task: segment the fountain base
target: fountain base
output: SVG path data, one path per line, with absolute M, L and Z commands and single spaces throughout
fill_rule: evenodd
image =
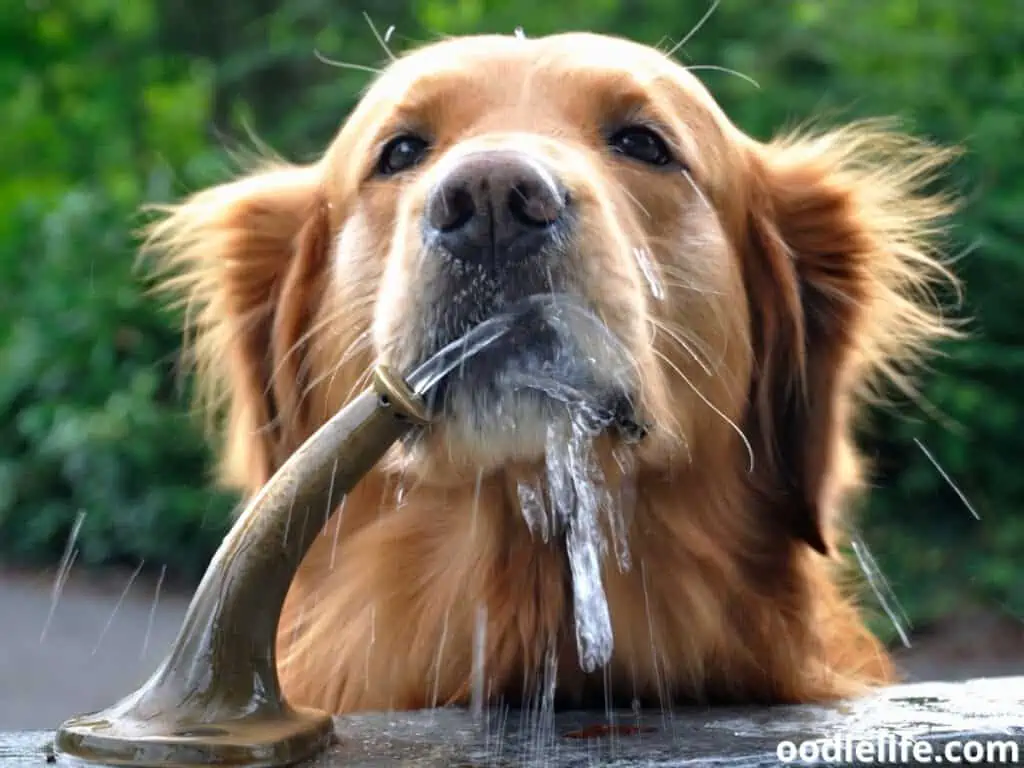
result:
M 259 712 L 228 721 L 198 722 L 187 716 L 149 718 L 145 720 L 112 709 L 68 720 L 57 732 L 54 743 L 59 752 L 75 758 L 105 765 L 121 765 L 162 767 L 257 766 L 267 768 L 292 765 L 323 751 L 332 742 L 334 731 L 331 717 L 322 712 L 288 707 L 270 714 Z

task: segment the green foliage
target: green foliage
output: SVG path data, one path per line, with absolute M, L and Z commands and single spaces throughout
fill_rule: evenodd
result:
M 0 177 L 0 201 L 8 214 L 0 225 L 0 282 L 4 287 L 0 321 L 0 540 L 7 555 L 28 558 L 59 557 L 79 509 L 86 513 L 77 545 L 79 562 L 91 564 L 144 559 L 192 577 L 200 575 L 225 524 L 228 500 L 207 487 L 208 452 L 176 386 L 177 335 L 174 324 L 146 294 L 144 283 L 135 272 L 132 227 L 140 201 L 168 193 L 172 167 L 188 171 L 213 161 L 205 133 L 212 97 L 211 66 L 153 49 L 152 40 L 158 21 L 154 3 L 93 2 L 38 11 L 19 28 L 5 30 L 4 38 L 20 41 L 3 49 L 20 55 L 0 56 L 0 81 L 5 83 L 7 167 Z
M 208 449 L 187 410 L 176 317 L 158 308 L 133 264 L 139 203 L 171 198 L 225 176 L 236 164 L 235 145 L 252 146 L 252 134 L 294 160 L 313 157 L 337 129 L 371 76 L 357 69 L 326 65 L 315 53 L 372 68 L 388 60 L 358 7 L 366 7 L 381 34 L 394 24 L 390 45 L 397 51 L 444 34 L 525 29 L 530 36 L 581 27 L 671 46 L 705 14 L 707 3 L 663 0 L 569 0 L 556 4 L 532 0 L 376 0 L 361 6 L 329 0 L 182 2 L 83 0 L 74 4 L 32 0 L 0 18 L 0 99 L 5 117 L 0 202 L 7 214 L 0 222 L 0 549 L 10 557 L 58 557 L 79 509 L 87 513 L 78 543 L 81 562 L 146 561 L 192 577 L 200 572 L 224 529 L 232 500 L 210 488 Z M 877 413 L 864 434 L 878 469 L 862 532 L 913 620 L 926 620 L 979 596 L 1024 615 L 1024 474 L 1015 467 L 1024 439 L 1014 426 L 1023 404 L 1015 382 L 1023 379 L 1022 312 L 1014 296 L 1024 277 L 1024 157 L 1018 152 L 1024 111 L 1024 17 L 1014 3 L 968 3 L 961 0 L 726 0 L 677 55 L 685 63 L 734 69 L 759 83 L 716 69 L 695 69 L 739 125 L 759 138 L 823 115 L 832 122 L 868 115 L 897 115 L 914 132 L 967 149 L 950 180 L 966 201 L 950 249 L 970 252 L 959 266 L 967 287 L 965 314 L 974 318 L 970 341 L 951 345 L 922 384 L 920 400 Z M 982 516 L 978 521 L 914 440 L 920 440 Z

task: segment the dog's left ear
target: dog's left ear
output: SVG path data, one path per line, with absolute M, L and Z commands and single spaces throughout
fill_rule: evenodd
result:
M 326 271 L 329 245 L 329 229 L 322 168 L 316 165 L 298 166 L 278 163 L 199 192 L 178 204 L 160 207 L 162 214 L 148 229 L 143 253 L 151 254 L 160 289 L 188 308 L 187 324 L 200 385 L 209 413 L 224 416 L 221 473 L 223 483 L 251 494 L 257 492 L 309 432 L 304 371 L 305 339 Z
M 887 380 L 906 388 L 909 369 L 939 339 L 957 336 L 955 328 L 943 319 L 932 290 L 937 281 L 957 282 L 938 258 L 932 241 L 954 206 L 945 198 L 926 191 L 954 153 L 929 146 L 875 124 L 859 124 L 836 131 L 752 145 L 748 235 L 744 267 L 751 307 L 756 362 L 749 419 L 752 434 L 760 436 L 758 484 L 786 510 L 793 535 L 825 555 L 833 548 L 832 512 L 841 494 L 857 481 L 850 448 L 854 403 L 877 391 L 875 385 Z

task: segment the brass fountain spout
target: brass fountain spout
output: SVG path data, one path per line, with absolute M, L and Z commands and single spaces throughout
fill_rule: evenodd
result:
M 340 501 L 400 437 L 417 425 L 429 423 L 426 404 L 407 382 L 386 367 L 375 369 L 373 385 L 327 422 L 281 468 L 245 509 L 216 553 L 194 597 L 171 652 L 143 687 L 105 710 L 69 719 L 57 730 L 55 749 L 77 758 L 110 765 L 157 766 L 280 766 L 296 763 L 327 747 L 333 730 L 329 714 L 290 706 L 283 698 L 276 667 L 275 640 L 283 602 L 302 559 L 321 530 L 332 499 Z
M 438 385 L 468 359 L 513 330 L 523 330 L 531 317 L 540 317 L 557 329 L 565 324 L 556 322 L 573 304 L 545 294 L 522 301 L 516 310 L 488 319 L 426 360 L 405 378 L 385 366 L 375 368 L 373 384 L 326 423 L 289 458 L 247 506 L 218 549 L 194 597 L 170 654 L 141 688 L 102 711 L 69 719 L 57 730 L 55 749 L 79 759 L 111 765 L 154 766 L 283 766 L 302 761 L 328 746 L 333 722 L 327 713 L 294 707 L 283 698 L 276 666 L 276 636 L 284 600 L 303 558 L 341 500 L 405 433 L 432 422 Z M 618 428 L 638 437 L 639 425 L 619 415 Z

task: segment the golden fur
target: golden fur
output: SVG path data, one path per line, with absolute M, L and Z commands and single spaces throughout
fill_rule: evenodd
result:
M 375 359 L 406 366 L 415 356 L 410 341 L 424 322 L 418 220 L 441 167 L 471 150 L 512 146 L 546 162 L 567 183 L 581 212 L 579 235 L 567 260 L 573 284 L 632 352 L 640 380 L 638 406 L 653 428 L 635 452 L 637 498 L 628 525 L 632 568 L 623 573 L 609 556 L 604 575 L 616 643 L 609 668 L 585 675 L 577 661 L 564 544 L 531 536 L 516 504 L 516 480 L 533 475 L 542 459 L 541 425 L 527 412 L 512 431 L 452 424 L 438 429 L 419 454 L 391 453 L 346 500 L 304 562 L 288 598 L 279 636 L 280 674 L 289 700 L 338 712 L 468 702 L 472 690 L 474 630 L 482 616 L 486 693 L 513 701 L 537 693 L 551 658 L 560 699 L 572 704 L 635 700 L 654 705 L 685 701 L 804 702 L 845 696 L 895 679 L 889 659 L 845 588 L 843 509 L 861 484 L 862 465 L 851 436 L 856 415 L 879 381 L 898 381 L 934 341 L 953 334 L 938 312 L 929 287 L 950 276 L 933 251 L 950 204 L 923 191 L 950 155 L 873 122 L 759 142 L 735 128 L 695 78 L 659 51 L 626 41 L 586 33 L 541 38 L 468 37 L 428 45 L 394 62 L 371 87 L 320 160 L 306 166 L 276 163 L 172 206 L 152 230 L 148 246 L 174 274 L 164 284 L 186 300 L 201 381 L 216 412 L 226 405 L 223 478 L 248 494 L 256 491 L 290 453 L 364 384 Z M 632 120 L 656 126 L 686 165 L 670 173 L 604 151 L 606 124 Z M 402 175 L 381 179 L 371 173 L 383 140 L 410 126 L 429 131 L 434 142 L 424 162 Z M 665 299 L 654 298 L 634 249 L 648 253 Z M 612 489 L 627 479 L 608 469 Z

